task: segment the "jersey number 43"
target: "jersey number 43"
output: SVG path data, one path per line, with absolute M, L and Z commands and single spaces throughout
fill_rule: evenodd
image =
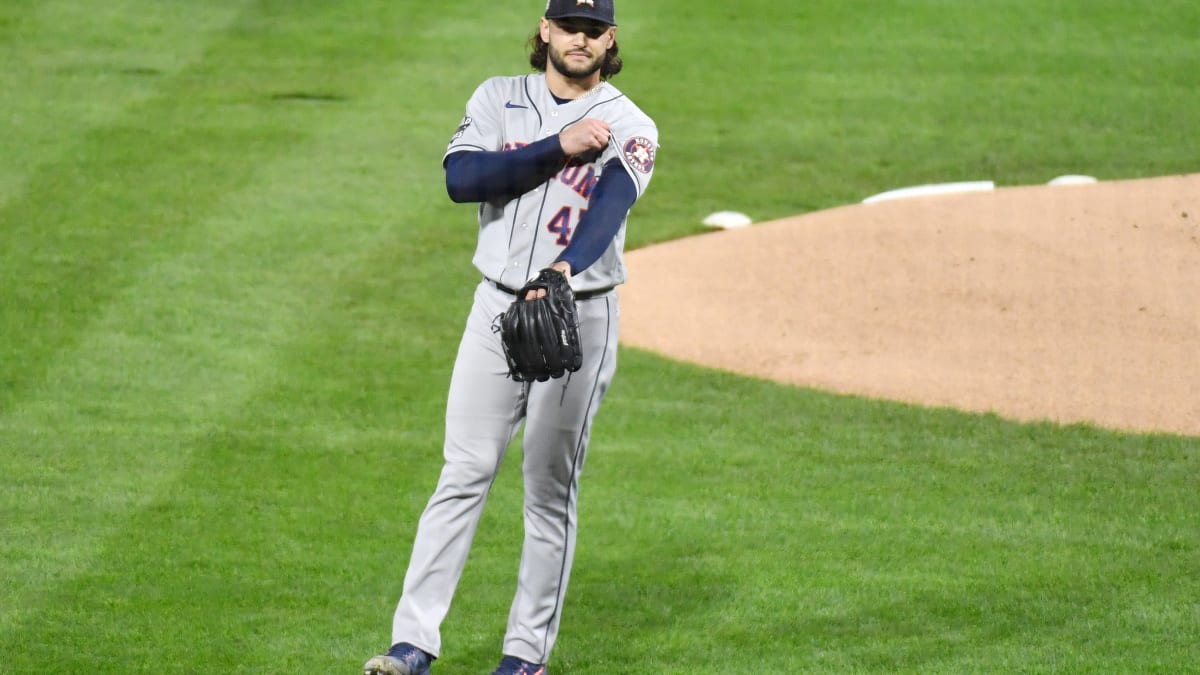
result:
M 576 210 L 572 207 L 564 206 L 553 216 L 546 226 L 548 231 L 557 235 L 556 244 L 564 247 L 568 245 L 574 228 L 583 217 L 587 209 L 578 209 L 578 218 L 573 217 Z

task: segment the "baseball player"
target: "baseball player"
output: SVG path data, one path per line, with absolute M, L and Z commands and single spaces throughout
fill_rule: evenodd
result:
M 419 521 L 401 595 L 393 619 L 390 651 L 365 662 L 366 675 L 414 675 L 427 673 L 442 649 L 439 628 L 451 605 L 490 488 L 506 450 L 523 423 L 524 543 L 500 663 L 492 675 L 544 675 L 558 633 L 576 542 L 578 488 L 594 417 L 615 374 L 619 317 L 616 287 L 627 279 L 622 257 L 627 214 L 651 181 L 658 144 L 656 124 L 608 80 L 620 71 L 613 0 L 549 0 L 531 43 L 533 74 L 487 79 L 475 91 L 443 158 L 447 188 L 453 202 L 478 204 L 479 241 L 472 261 L 483 277 L 476 289 L 450 382 L 445 421 L 444 463 L 437 486 Z M 580 370 L 546 381 L 520 382 L 511 377 L 494 322 L 514 300 L 517 290 L 546 267 L 563 272 L 575 293 L 583 358 Z

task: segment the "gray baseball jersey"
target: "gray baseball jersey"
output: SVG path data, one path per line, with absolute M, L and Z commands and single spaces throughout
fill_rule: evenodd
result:
M 588 117 L 609 123 L 612 136 L 606 149 L 591 161 L 573 160 L 545 185 L 505 204 L 481 204 L 479 211 L 480 235 L 473 262 L 485 277 L 512 287 L 519 287 L 540 270 L 552 263 L 569 243 L 575 226 L 588 206 L 590 196 L 605 164 L 616 157 L 632 178 L 640 198 L 652 178 L 659 135 L 654 122 L 612 84 L 604 82 L 579 99 L 562 104 L 555 102 L 542 73 L 521 76 L 490 78 L 480 85 L 467 104 L 466 114 L 445 154 L 473 150 L 494 151 L 515 149 L 560 132 L 572 124 Z M 612 287 L 627 280 L 623 257 L 625 226 L 623 222 L 611 245 L 595 263 L 572 278 L 572 286 L 577 292 Z

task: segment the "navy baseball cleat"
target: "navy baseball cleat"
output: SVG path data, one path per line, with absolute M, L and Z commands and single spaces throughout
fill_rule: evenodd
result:
M 547 670 L 545 665 L 530 663 L 511 656 L 506 655 L 502 659 L 498 667 L 493 671 L 492 675 L 547 675 Z
M 367 661 L 364 666 L 364 675 L 430 675 L 430 665 L 435 658 L 422 650 L 408 643 L 401 642 L 392 646 L 387 654 L 376 656 Z

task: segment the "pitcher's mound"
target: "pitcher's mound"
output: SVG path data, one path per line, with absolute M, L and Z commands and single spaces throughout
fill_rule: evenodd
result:
M 836 392 L 995 413 L 1015 419 L 1091 423 L 1118 429 L 1200 435 L 1200 174 L 1153 179 L 1064 186 L 1036 186 L 855 205 L 739 229 L 706 234 L 628 253 L 629 281 L 621 290 L 623 343 L 689 362 Z

